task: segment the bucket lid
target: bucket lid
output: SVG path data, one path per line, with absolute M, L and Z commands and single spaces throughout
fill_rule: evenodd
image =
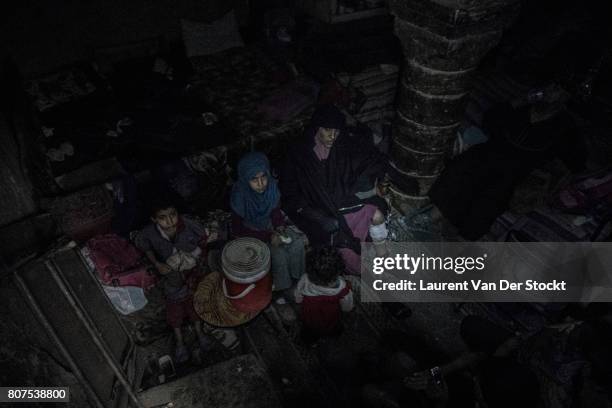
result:
M 224 274 L 228 279 L 237 283 L 253 283 L 260 279 L 269 272 L 271 262 L 270 251 L 267 245 L 263 241 L 253 238 L 245 237 L 233 240 L 226 244 L 222 253 L 222 266 Z

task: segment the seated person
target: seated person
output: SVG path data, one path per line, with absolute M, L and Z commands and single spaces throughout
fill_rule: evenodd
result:
M 413 220 L 417 224 L 425 225 L 439 221 L 444 217 L 457 229 L 460 235 L 467 239 L 475 240 L 488 232 L 495 219 L 506 210 L 516 186 L 544 161 L 555 156 L 561 158 L 570 170 L 576 172 L 584 168 L 586 157 L 584 142 L 579 138 L 572 120 L 564 106 L 570 95 L 555 83 L 529 97 L 496 106 L 484 115 L 483 131 L 490 137 L 487 142 L 476 145 L 450 161 L 429 192 L 429 196 L 434 206 L 431 212 L 420 215 L 421 220 Z
M 166 302 L 166 318 L 169 325 L 173 328 L 176 339 L 176 357 L 178 362 L 183 362 L 189 359 L 189 355 L 182 336 L 181 327 L 185 319 L 194 323 L 195 331 L 201 348 L 206 351 L 212 346 L 212 340 L 203 333 L 201 320 L 194 310 L 193 303 L 193 292 L 200 274 L 198 264 L 202 256 L 207 240 L 206 230 L 193 220 L 179 214 L 173 203 L 160 199 L 152 205 L 150 214 L 152 223 L 144 228 L 138 239 L 137 245 L 141 248 L 163 278 L 163 284 Z
M 274 290 L 279 291 L 289 289 L 293 284 L 292 280 L 298 280 L 303 275 L 305 268 L 305 245 L 303 235 L 296 232 L 286 226 L 285 219 L 280 208 L 280 202 L 281 196 L 275 179 L 271 176 L 269 162 L 266 156 L 259 152 L 251 152 L 242 157 L 238 164 L 238 178 L 232 189 L 231 198 L 232 220 L 232 233 L 234 237 L 253 237 L 269 244 L 271 255 L 271 268 L 273 279 Z
M 456 370 L 469 365 L 475 367 L 484 399 L 492 407 L 539 406 L 609 406 L 612 399 L 612 353 L 609 346 L 612 341 L 612 330 L 608 303 L 599 302 L 588 304 L 569 304 L 566 310 L 571 315 L 560 314 L 546 325 L 522 334 L 514 333 L 480 316 L 466 316 L 461 323 L 461 336 L 471 352 L 442 367 L 442 372 Z M 545 404 L 537 404 L 541 396 L 547 399 Z M 519 388 L 522 393 L 515 393 Z M 547 380 L 540 382 L 538 378 Z
M 360 243 L 366 240 L 371 226 L 384 231 L 376 231 L 377 237 L 386 237 L 386 228 L 384 224 L 384 214 L 387 210 L 386 202 L 376 194 L 377 182 L 383 179 L 386 168 L 386 159 L 371 145 L 361 143 L 346 132 L 344 115 L 336 107 L 329 105 L 322 105 L 317 108 L 303 138 L 292 146 L 289 150 L 286 164 L 281 175 L 280 186 L 283 196 L 283 208 L 300 229 L 305 232 L 312 246 L 332 245 L 339 247 L 348 273 L 360 274 Z
M 305 342 L 312 343 L 322 336 L 335 335 L 340 334 L 342 330 L 342 312 L 350 312 L 353 308 L 353 296 L 350 284 L 338 274 L 342 269 L 342 260 L 335 248 L 325 247 L 317 249 L 310 254 L 308 271 L 299 281 L 295 290 L 295 297 L 296 303 L 301 304 L 302 335 Z
M 432 407 L 461 406 L 484 406 L 492 408 L 521 407 L 533 407 L 540 406 L 540 390 L 537 376 L 530 368 L 517 362 L 515 356 L 520 341 L 514 334 L 482 318 L 475 316 L 468 316 L 461 323 L 461 335 L 470 350 L 449 362 L 426 370 L 419 370 L 415 361 L 403 351 L 396 352 L 386 361 L 382 365 L 385 369 L 382 383 L 370 384 L 364 388 L 363 395 L 369 406 L 403 406 Z M 468 372 L 476 373 L 476 377 L 461 375 Z

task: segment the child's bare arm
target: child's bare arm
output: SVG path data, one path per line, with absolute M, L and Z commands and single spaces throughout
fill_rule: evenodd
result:
M 342 311 L 345 312 L 350 312 L 354 307 L 354 302 L 352 290 L 349 290 L 349 291 L 345 296 L 340 299 L 340 306 Z
M 151 250 L 146 250 L 145 253 L 146 256 L 149 260 L 156 268 L 160 274 L 164 275 L 170 272 L 172 270 L 171 269 L 167 264 L 159 262 L 156 258 L 154 252 Z
M 294 298 L 296 303 L 301 304 L 303 300 L 303 290 L 305 283 L 306 275 L 304 274 L 300 280 L 298 282 L 294 290 Z

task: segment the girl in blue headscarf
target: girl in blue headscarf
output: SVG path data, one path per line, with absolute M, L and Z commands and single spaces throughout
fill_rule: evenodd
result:
M 285 218 L 280 208 L 280 192 L 275 178 L 271 176 L 269 161 L 263 153 L 257 152 L 250 152 L 241 158 L 237 166 L 238 179 L 234 184 L 232 190 L 230 204 L 232 211 L 232 236 L 237 237 L 253 237 L 268 243 L 271 251 L 274 290 L 286 290 L 292 286 L 292 280 L 298 280 L 304 272 L 305 268 L 304 236 L 286 225 Z

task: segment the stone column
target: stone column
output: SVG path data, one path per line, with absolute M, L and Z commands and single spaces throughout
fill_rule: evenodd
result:
M 395 17 L 395 33 L 402 44 L 404 61 L 397 99 L 397 112 L 394 124 L 391 152 L 392 178 L 393 186 L 391 190 L 394 205 L 404 211 L 428 203 L 427 192 L 443 168 L 444 158 L 451 150 L 459 124 L 464 114 L 466 96 L 470 88 L 470 75 L 486 53 L 499 42 L 503 31 L 517 15 L 520 3 L 516 0 L 390 0 L 390 8 Z

